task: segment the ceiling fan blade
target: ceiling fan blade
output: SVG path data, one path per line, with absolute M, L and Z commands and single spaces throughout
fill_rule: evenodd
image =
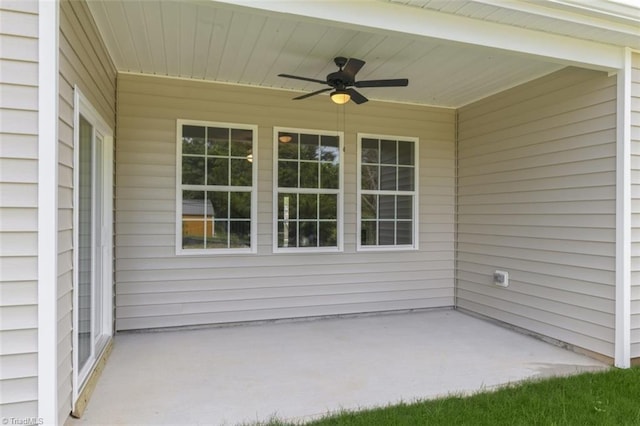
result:
M 293 100 L 299 100 L 307 98 L 321 93 L 329 91 L 334 90 L 334 89 L 330 87 L 306 94 L 293 98 Z
M 354 86 L 359 88 L 366 87 L 399 87 L 408 86 L 408 79 L 387 79 L 383 80 L 371 80 L 361 81 L 355 82 Z
M 352 80 L 352 82 L 355 78 L 355 76 L 361 68 L 365 65 L 365 61 L 360 60 L 355 58 L 350 58 L 346 64 L 343 70 L 343 72 L 349 76 Z
M 349 94 L 352 100 L 357 104 L 361 104 L 368 101 L 368 99 L 360 93 L 354 89 L 350 88 L 346 90 Z
M 305 81 L 313 82 L 323 84 L 327 84 L 327 82 L 326 81 L 310 78 L 286 74 L 278 74 L 279 77 L 282 77 L 295 79 Z

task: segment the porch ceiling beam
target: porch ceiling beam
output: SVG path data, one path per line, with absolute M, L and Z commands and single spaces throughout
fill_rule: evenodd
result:
M 613 8 L 609 12 L 603 8 L 597 10 L 597 6 L 605 6 L 610 3 L 583 2 L 579 4 L 574 4 L 568 1 L 556 0 L 549 0 L 545 2 L 516 0 L 507 2 L 503 0 L 473 0 L 474 2 L 542 17 L 557 19 L 569 23 L 583 25 L 598 29 L 615 32 L 623 35 L 640 37 L 640 10 L 634 15 L 630 12 L 637 10 L 628 5 L 623 11 L 629 9 L 628 14 L 616 13 Z
M 373 32 L 391 32 L 436 39 L 498 49 L 521 55 L 530 55 L 542 60 L 606 71 L 621 69 L 624 63 L 624 51 L 622 47 L 517 27 L 432 11 L 425 9 L 379 1 L 365 0 L 300 0 L 296 1 L 286 0 L 261 1 L 251 0 L 217 0 L 218 3 L 257 9 L 270 13 L 292 15 L 303 18 L 330 21 L 343 26 L 355 26 Z

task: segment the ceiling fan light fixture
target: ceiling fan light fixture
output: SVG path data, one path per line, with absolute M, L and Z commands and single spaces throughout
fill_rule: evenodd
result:
M 342 90 L 334 90 L 336 91 L 332 92 L 330 96 L 332 101 L 337 104 L 340 105 L 346 104 L 351 98 L 350 94 L 346 91 Z

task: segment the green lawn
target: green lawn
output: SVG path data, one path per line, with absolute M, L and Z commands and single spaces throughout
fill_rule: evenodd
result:
M 305 424 L 314 426 L 337 425 L 358 425 L 367 426 L 390 425 L 471 425 L 475 426 L 520 425 L 640 425 L 640 367 L 626 370 L 612 369 L 606 372 L 582 374 L 566 378 L 557 378 L 528 382 L 503 388 L 494 392 L 479 393 L 468 397 L 453 397 L 416 403 L 395 405 L 383 408 L 354 412 L 347 412 Z M 268 424 L 272 426 L 289 424 L 275 421 Z

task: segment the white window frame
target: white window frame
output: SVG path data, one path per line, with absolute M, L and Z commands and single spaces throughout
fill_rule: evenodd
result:
M 181 119 L 178 119 L 176 125 L 176 194 L 175 241 L 176 255 L 185 256 L 210 256 L 234 254 L 255 254 L 257 251 L 257 209 L 258 157 L 257 152 L 258 126 L 247 124 L 209 121 Z M 251 244 L 249 248 L 218 248 L 196 249 L 182 249 L 182 192 L 183 188 L 182 181 L 182 129 L 184 125 L 188 125 L 210 127 L 217 127 L 248 130 L 252 130 L 252 159 L 251 208 L 250 231 Z M 223 189 L 233 191 L 236 186 L 227 186 L 219 189 Z
M 273 237 L 273 253 L 329 253 L 342 252 L 344 245 L 344 238 L 343 234 L 344 224 L 344 138 L 344 132 L 322 130 L 285 127 L 274 127 L 273 130 Z M 336 216 L 337 226 L 337 242 L 336 246 L 328 247 L 288 247 L 286 248 L 278 246 L 278 195 L 279 191 L 278 180 L 279 159 L 278 154 L 278 136 L 279 132 L 304 133 L 322 136 L 337 136 L 339 141 L 339 150 L 340 154 L 339 165 L 339 186 L 337 192 L 333 190 L 294 188 L 290 188 L 292 193 L 321 193 L 337 194 L 337 212 Z
M 357 201 L 356 251 L 414 251 L 419 249 L 419 176 L 420 172 L 419 161 L 419 138 L 414 137 L 365 133 L 357 133 L 357 189 L 356 193 Z M 381 190 L 373 191 L 362 191 L 362 140 L 367 138 L 371 139 L 403 141 L 414 143 L 414 191 L 398 191 L 400 190 L 386 191 Z M 361 240 L 362 224 L 362 203 L 361 201 L 363 193 L 374 193 L 378 195 L 405 195 L 409 194 L 413 196 L 413 218 L 412 222 L 413 238 L 413 244 L 409 245 L 363 245 Z

